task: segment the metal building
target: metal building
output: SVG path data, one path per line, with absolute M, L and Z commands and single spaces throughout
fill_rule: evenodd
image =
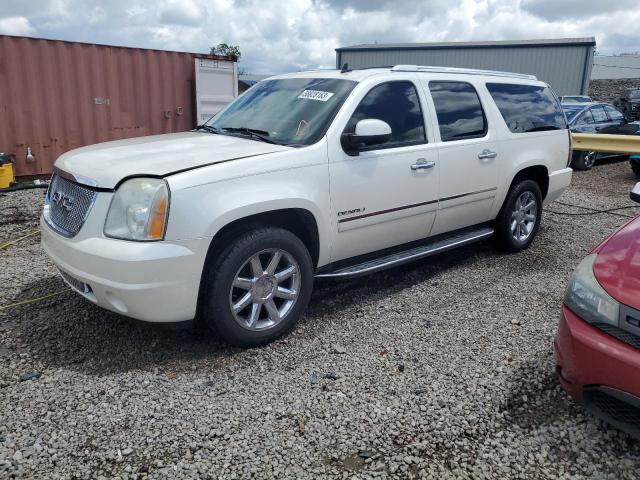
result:
M 595 56 L 593 62 L 593 67 L 591 75 L 591 79 L 595 80 L 600 79 L 636 79 L 640 78 L 640 55 L 618 55 L 616 56 Z
M 211 55 L 123 47 L 0 35 L 0 151 L 14 156 L 16 175 L 49 174 L 57 157 L 68 150 L 95 143 L 138 136 L 185 131 L 193 128 L 196 123 L 208 118 L 237 96 L 237 65 L 235 58 Z
M 559 95 L 586 94 L 589 86 L 594 51 L 596 43 L 593 37 L 583 38 L 549 39 L 534 40 L 433 43 L 376 44 L 367 44 L 336 48 L 336 65 L 338 69 L 346 63 L 351 69 L 404 64 L 470 68 L 494 70 L 531 74 L 550 84 Z

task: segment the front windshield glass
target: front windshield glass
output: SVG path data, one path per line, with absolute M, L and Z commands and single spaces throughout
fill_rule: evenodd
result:
M 639 100 L 640 98 L 640 90 L 633 90 L 631 91 L 630 92 L 630 98 L 635 100 Z
M 259 139 L 257 135 L 274 143 L 296 146 L 309 145 L 318 141 L 324 134 L 337 111 L 357 83 L 349 80 L 322 78 L 292 78 L 286 79 L 261 81 L 208 121 L 206 125 L 215 128 L 218 133 L 244 135 L 248 138 Z

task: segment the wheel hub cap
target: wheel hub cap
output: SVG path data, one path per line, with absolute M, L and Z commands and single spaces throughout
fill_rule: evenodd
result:
M 263 275 L 256 280 L 251 290 L 252 297 L 256 301 L 260 301 L 264 302 L 270 298 L 274 295 L 278 285 L 278 283 L 275 277 L 271 275 Z

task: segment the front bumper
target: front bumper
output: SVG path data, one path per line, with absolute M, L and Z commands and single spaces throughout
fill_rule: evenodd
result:
M 573 169 L 569 168 L 555 171 L 549 174 L 549 182 L 547 194 L 544 200 L 544 204 L 546 205 L 558 199 L 569 186 L 571 182 Z
M 622 342 L 584 321 L 563 305 L 561 313 L 559 327 L 554 343 L 554 353 L 560 384 L 576 400 L 582 403 L 590 411 L 618 428 L 636 436 L 640 436 L 640 357 L 640 350 Z
M 195 317 L 199 286 L 203 267 L 209 243 L 203 239 L 155 242 L 135 242 L 112 239 L 99 236 L 92 237 L 79 235 L 73 238 L 66 238 L 54 231 L 42 216 L 41 221 L 41 242 L 44 250 L 61 271 L 66 282 L 75 290 L 94 303 L 109 310 L 137 319 L 152 322 L 176 322 L 190 320 Z

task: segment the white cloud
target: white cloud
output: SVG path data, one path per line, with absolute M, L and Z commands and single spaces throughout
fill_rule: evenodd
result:
M 26 17 L 18 16 L 0 18 L 0 34 L 14 35 L 18 35 L 22 36 L 31 35 L 35 33 L 34 29 Z
M 210 46 L 223 42 L 241 46 L 243 70 L 253 73 L 271 73 L 321 67 L 333 67 L 335 63 L 335 48 L 354 44 L 369 43 L 520 39 L 595 36 L 601 52 L 620 52 L 640 48 L 640 35 L 635 27 L 640 23 L 640 8 L 634 8 L 636 0 L 620 0 L 613 5 L 602 0 L 473 0 L 454 2 L 443 0 L 287 0 L 157 0 L 109 0 L 0 0 L 0 32 L 110 44 L 200 52 L 207 52 Z

